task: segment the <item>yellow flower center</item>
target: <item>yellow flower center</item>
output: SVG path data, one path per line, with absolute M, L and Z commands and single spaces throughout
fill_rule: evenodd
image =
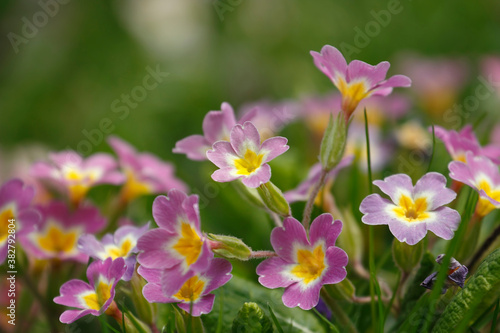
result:
M 126 258 L 129 254 L 132 249 L 135 245 L 130 239 L 125 239 L 127 240 L 124 240 L 120 246 L 120 247 L 113 245 L 109 246 L 106 250 L 107 251 L 107 255 L 113 259 L 114 260 L 119 257 L 121 257 Z
M 403 194 L 399 201 L 399 206 L 394 208 L 393 210 L 399 218 L 405 219 L 408 222 L 422 221 L 430 217 L 427 211 L 427 202 L 426 198 L 417 198 L 414 202 L 412 198 L 411 198 Z
M 152 192 L 152 190 L 148 184 L 139 180 L 135 175 L 132 170 L 128 169 L 125 172 L 127 180 L 122 189 L 122 199 L 128 202 L 134 199 L 139 196 L 148 194 Z
M 196 276 L 193 276 L 185 282 L 178 292 L 172 296 L 182 301 L 191 302 L 197 300 L 201 295 L 203 291 L 205 283 Z
M 8 221 L 15 218 L 14 213 L 12 208 L 4 208 L 0 213 L 0 244 L 2 244 L 6 239 L 8 235 L 9 227 L 7 226 L 11 223 Z
M 56 224 L 50 224 L 45 233 L 37 237 L 40 248 L 50 253 L 68 253 L 72 252 L 76 249 L 78 237 L 78 234 L 76 230 L 71 231 L 67 231 L 61 230 Z
M 476 213 L 481 216 L 485 216 L 489 214 L 493 210 L 496 208 L 488 199 L 480 197 L 476 207 Z M 485 180 L 481 180 L 478 184 L 479 190 L 483 190 L 489 197 L 497 201 L 500 201 L 500 189 L 495 189 L 493 190 L 489 182 Z
M 308 284 L 313 281 L 320 277 L 326 266 L 324 262 L 325 255 L 323 249 L 321 245 L 319 245 L 312 251 L 304 249 L 299 249 L 297 252 L 297 259 L 298 263 L 291 271 L 291 273 L 298 277 L 302 279 L 305 284 Z
M 198 234 L 194 228 L 188 223 L 182 222 L 181 229 L 181 236 L 177 243 L 173 247 L 178 253 L 185 257 L 186 262 L 188 266 L 192 265 L 198 258 L 201 252 L 203 242 Z
M 342 95 L 342 109 L 349 115 L 355 110 L 360 101 L 368 96 L 368 92 L 365 83 L 362 81 L 358 82 L 354 82 L 347 84 L 343 79 L 339 78 L 338 81 L 338 88 Z
M 245 153 L 243 158 L 234 160 L 234 163 L 237 170 L 237 174 L 242 175 L 249 175 L 261 166 L 264 155 L 262 154 L 257 155 L 253 150 L 247 149 Z
M 112 284 L 108 284 L 102 281 L 100 281 L 97 287 L 95 292 L 82 297 L 84 301 L 88 308 L 95 310 L 100 310 L 105 303 L 111 296 L 111 290 Z

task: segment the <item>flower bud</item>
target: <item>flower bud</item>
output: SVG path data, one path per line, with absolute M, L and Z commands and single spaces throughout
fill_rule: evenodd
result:
M 268 183 L 263 184 L 257 188 L 257 190 L 262 200 L 268 209 L 284 217 L 290 216 L 290 207 L 288 203 L 284 197 L 282 191 L 271 182 L 266 182 Z
M 240 239 L 232 236 L 228 236 L 212 234 L 208 234 L 208 237 L 212 244 L 211 248 L 214 253 L 219 255 L 225 258 L 230 259 L 246 260 L 250 259 L 252 252 L 251 248 L 247 245 Z
M 399 267 L 401 271 L 406 273 L 410 273 L 413 268 L 420 263 L 420 261 L 423 255 L 423 242 L 421 241 L 414 245 L 410 245 L 404 242 L 400 242 L 396 239 L 394 239 L 392 247 L 393 258 L 395 263 Z
M 344 153 L 347 135 L 347 124 L 345 120 L 344 114 L 341 110 L 334 121 L 333 115 L 331 115 L 321 143 L 320 154 L 320 161 L 324 169 L 328 171 L 334 168 L 340 161 Z

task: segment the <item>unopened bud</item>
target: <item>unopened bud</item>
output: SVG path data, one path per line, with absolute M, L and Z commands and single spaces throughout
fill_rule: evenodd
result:
M 424 250 L 422 241 L 414 245 L 410 245 L 404 242 L 400 242 L 396 239 L 394 239 L 392 247 L 393 258 L 396 264 L 403 272 L 408 273 L 416 266 L 420 263 Z
M 347 126 L 344 115 L 344 112 L 341 111 L 334 120 L 332 115 L 331 115 L 321 143 L 320 154 L 320 161 L 324 169 L 328 171 L 334 168 L 340 161 L 344 153 L 347 135 Z
M 257 188 L 259 194 L 262 200 L 268 209 L 275 213 L 279 214 L 281 216 L 285 217 L 290 216 L 290 207 L 287 201 L 284 197 L 282 191 L 271 182 L 266 182 L 268 183 L 263 184 Z
M 252 249 L 247 245 L 240 239 L 232 236 L 228 236 L 212 234 L 208 234 L 209 241 L 212 241 L 215 246 L 212 246 L 212 251 L 216 254 L 228 259 L 249 260 L 252 254 Z

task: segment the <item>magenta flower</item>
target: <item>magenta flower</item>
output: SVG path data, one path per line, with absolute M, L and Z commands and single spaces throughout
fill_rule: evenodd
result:
M 475 156 L 485 156 L 500 165 L 500 147 L 493 145 L 482 147 L 481 146 L 474 133 L 471 125 L 467 125 L 458 132 L 453 130 L 446 130 L 440 126 L 435 126 L 435 135 L 444 143 L 447 150 L 453 160 L 458 161 L 465 162 L 466 158 L 466 152 L 470 151 Z
M 404 174 L 398 174 L 387 177 L 383 180 L 377 180 L 372 182 L 391 198 L 392 202 L 383 198 L 378 194 L 371 194 L 364 199 L 360 206 L 360 210 L 364 215 L 361 222 L 371 225 L 380 225 L 387 224 L 391 232 L 399 241 L 414 245 L 424 238 L 428 230 L 444 239 L 451 239 L 460 221 L 460 216 L 458 212 L 448 207 L 441 207 L 455 200 L 456 193 L 450 189 L 446 188 L 446 177 L 433 171 L 425 175 L 413 186 L 411 178 Z
M 204 135 L 191 135 L 177 142 L 172 152 L 186 154 L 189 159 L 196 160 L 207 160 L 206 153 L 212 146 L 215 142 L 220 140 L 229 141 L 229 136 L 231 129 L 237 124 L 233 109 L 229 103 L 224 102 L 221 106 L 221 111 L 209 111 L 204 118 L 202 127 Z
M 210 262 L 206 270 L 199 272 L 190 271 L 188 275 L 184 275 L 178 266 L 165 270 L 149 269 L 139 265 L 138 271 L 148 282 L 143 289 L 143 294 L 147 301 L 151 303 L 178 303 L 179 307 L 189 313 L 192 307 L 192 316 L 198 316 L 211 312 L 214 303 L 215 295 L 210 293 L 228 282 L 232 276 L 230 273 L 232 269 L 231 265 L 227 260 L 220 258 L 214 258 Z
M 138 256 L 138 262 L 147 268 L 164 269 L 179 265 L 183 274 L 187 274 L 190 270 L 199 271 L 205 270 L 213 256 L 206 238 L 201 232 L 198 205 L 198 196 L 194 195 L 188 196 L 184 193 L 178 190 L 172 190 L 168 193 L 168 197 L 162 196 L 158 196 L 153 203 L 153 217 L 159 228 L 147 231 L 138 241 L 137 246 L 140 252 Z
M 63 284 L 60 289 L 60 295 L 54 298 L 55 303 L 77 309 L 63 311 L 60 317 L 60 321 L 67 324 L 71 323 L 89 314 L 99 316 L 109 308 L 114 298 L 116 285 L 123 275 L 126 269 L 124 258 L 117 258 L 115 261 L 109 258 L 104 261 L 94 261 L 88 266 L 87 273 L 87 278 L 89 283 L 76 279 L 71 280 Z
M 321 287 L 325 284 L 333 284 L 342 281 L 347 275 L 345 267 L 348 262 L 347 254 L 341 249 L 334 245 L 342 229 L 342 222 L 338 220 L 334 221 L 330 214 L 322 214 L 312 222 L 308 240 L 305 229 L 299 221 L 292 217 L 285 218 L 283 226 L 274 228 L 271 234 L 271 243 L 278 257 L 268 258 L 258 265 L 257 270 L 259 277 L 259 282 L 264 286 L 272 289 L 282 287 L 286 288 L 282 297 L 284 304 L 288 307 L 299 307 L 305 310 L 309 310 L 318 304 Z
M 128 202 L 139 196 L 150 194 L 157 194 L 166 193 L 170 190 L 175 188 L 179 190 L 186 191 L 187 188 L 185 184 L 174 176 L 174 166 L 167 162 L 161 160 L 155 156 L 149 153 L 138 153 L 134 148 L 124 141 L 116 137 L 110 137 L 108 142 L 119 157 L 120 166 L 126 175 L 126 181 L 121 194 L 122 200 Z
M 376 95 L 386 96 L 390 94 L 394 87 L 409 87 L 412 81 L 407 77 L 403 75 L 395 75 L 386 80 L 386 75 L 390 66 L 389 62 L 384 61 L 375 66 L 370 65 L 361 61 L 355 60 L 348 64 L 340 52 L 336 48 L 326 44 L 319 53 L 311 51 L 315 64 L 333 83 L 339 90 L 342 95 L 342 109 L 346 114 L 347 120 L 355 110 L 361 100 Z
M 101 230 L 106 224 L 106 219 L 100 215 L 99 210 L 92 206 L 81 206 L 74 211 L 70 211 L 67 206 L 62 202 L 53 201 L 47 206 L 39 207 L 42 219 L 36 230 L 29 233 L 25 238 L 21 240 L 25 250 L 35 257 L 41 259 L 75 260 L 84 263 L 88 262 L 88 256 L 78 250 L 77 243 L 80 236 L 85 233 L 95 233 Z
M 476 213 L 480 216 L 485 216 L 496 208 L 500 208 L 500 174 L 498 168 L 498 166 L 486 157 L 482 156 L 476 156 L 470 151 L 466 153 L 466 162 L 454 161 L 448 165 L 450 172 L 450 178 L 468 185 L 479 193 L 479 200 L 476 207 Z
M 117 185 L 123 183 L 125 179 L 123 175 L 116 170 L 117 164 L 113 157 L 108 154 L 98 153 L 84 159 L 75 152 L 70 150 L 50 154 L 50 163 L 44 162 L 39 162 L 34 164 L 31 171 L 32 176 L 46 183 L 57 190 L 68 196 L 73 204 L 78 205 L 92 187 L 101 184 L 112 184 Z
M 301 201 L 307 201 L 311 192 L 313 188 L 318 182 L 321 176 L 322 167 L 320 163 L 316 163 L 310 170 L 306 179 L 306 180 L 299 184 L 298 188 L 285 192 L 284 195 L 285 199 L 290 203 Z M 339 171 L 348 166 L 353 162 L 354 156 L 350 155 L 343 158 L 336 167 L 331 170 L 328 174 L 326 178 L 325 183 L 333 181 L 337 175 Z
M 30 206 L 32 200 L 34 196 L 34 191 L 32 187 L 25 187 L 22 181 L 18 179 L 15 179 L 5 182 L 0 189 L 0 265 L 7 258 L 8 242 L 9 229 L 15 233 L 13 240 L 22 237 L 34 229 L 40 219 L 40 215 L 35 209 Z M 13 228 L 8 226 L 10 225 L 15 227 Z M 8 222 L 14 220 L 14 222 Z
M 123 281 L 129 281 L 133 274 L 136 262 L 137 244 L 138 239 L 149 229 L 149 222 L 147 224 L 141 227 L 137 227 L 128 225 L 118 228 L 114 234 L 107 234 L 102 238 L 101 242 L 97 241 L 95 235 L 87 234 L 81 236 L 78 241 L 78 247 L 81 252 L 86 254 L 95 259 L 104 260 L 111 258 L 114 260 L 119 257 L 124 258 L 127 269 L 123 277 Z
M 212 174 L 212 179 L 218 182 L 227 182 L 242 178 L 242 183 L 249 187 L 254 188 L 269 181 L 271 176 L 271 170 L 267 162 L 282 154 L 288 150 L 287 139 L 283 137 L 274 137 L 266 140 L 261 144 L 259 132 L 251 122 L 245 122 L 244 125 L 237 125 L 231 130 L 230 137 L 230 142 L 224 141 L 219 141 L 213 144 L 213 149 L 207 152 L 207 156 L 210 161 L 220 168 Z

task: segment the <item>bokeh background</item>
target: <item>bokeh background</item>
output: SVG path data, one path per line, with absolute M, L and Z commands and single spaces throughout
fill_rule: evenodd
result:
M 272 226 L 269 217 L 243 203 L 230 186 L 216 184 L 209 178 L 215 167 L 208 162 L 195 162 L 171 152 L 175 142 L 188 135 L 201 133 L 201 123 L 208 110 L 219 110 L 222 102 L 227 101 L 237 110 L 247 103 L 263 100 L 278 101 L 299 99 L 304 96 L 334 92 L 333 84 L 313 65 L 309 50 L 319 51 L 325 43 L 341 48 L 348 45 L 354 48 L 350 59 L 359 59 L 372 64 L 388 59 L 393 65 L 388 74 L 407 74 L 400 65 L 408 54 L 430 57 L 458 58 L 467 64 L 470 83 L 459 90 L 457 102 L 466 97 L 478 83 L 479 64 L 483 56 L 500 52 L 500 2 L 483 0 L 475 1 L 390 0 L 386 1 L 211 0 L 52 0 L 1 0 L 0 5 L 0 174 L 2 182 L 11 176 L 20 163 L 44 157 L 47 150 L 77 149 L 78 144 L 88 139 L 84 133 L 96 133 L 103 119 L 108 119 L 108 133 L 94 134 L 94 142 L 88 152 L 111 151 L 104 139 L 109 134 L 120 136 L 141 151 L 149 151 L 175 164 L 177 176 L 188 184 L 193 192 L 201 194 L 203 226 L 204 231 L 229 234 L 241 237 L 255 249 L 269 248 L 268 236 Z M 305 133 L 303 124 L 297 123 L 287 128 L 282 134 L 288 137 L 291 149 L 273 165 L 273 181 L 284 190 L 292 189 L 306 174 L 308 167 L 314 163 L 318 150 L 304 148 L 311 137 Z M 155 88 L 125 111 L 116 112 L 116 107 L 125 105 L 121 98 L 141 85 L 151 69 L 167 73 Z M 365 32 L 367 23 L 376 21 L 374 13 L 397 9 L 372 37 L 359 38 L 359 31 Z M 149 220 L 152 198 L 144 198 L 137 203 L 132 214 L 139 220 Z M 432 123 L 412 107 L 408 118 L 420 118 L 424 127 Z M 254 275 L 252 265 L 237 265 L 237 269 Z M 496 116 L 490 112 L 487 116 L 494 120 Z M 441 162 L 445 169 L 448 159 Z M 471 122 L 479 117 L 472 114 Z

